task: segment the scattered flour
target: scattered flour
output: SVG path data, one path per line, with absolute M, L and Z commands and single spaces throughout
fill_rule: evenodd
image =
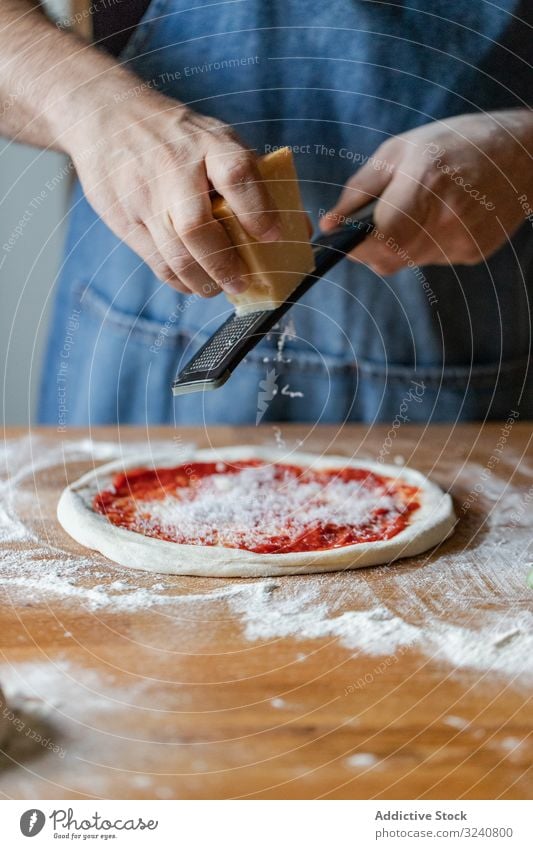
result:
M 357 611 L 348 611 L 335 615 L 335 599 L 328 596 L 323 600 L 324 589 L 316 582 L 304 583 L 298 593 L 285 595 L 272 591 L 272 585 L 267 581 L 261 581 L 248 589 L 244 588 L 230 602 L 232 609 L 238 613 L 245 624 L 245 634 L 249 640 L 267 640 L 291 637 L 302 639 L 337 638 L 348 648 L 363 648 L 371 654 L 388 654 L 401 646 L 413 643 L 419 634 L 418 629 L 396 618 L 383 607 Z
M 56 442 L 36 435 L 5 441 L 0 451 L 0 590 L 14 606 L 37 599 L 73 601 L 90 610 L 110 608 L 117 611 L 128 612 L 168 602 L 168 586 L 155 577 L 148 586 L 140 586 L 138 576 L 125 571 L 123 580 L 109 581 L 110 575 L 117 572 L 109 568 L 109 562 L 94 551 L 84 556 L 75 556 L 54 544 L 40 528 L 39 486 L 35 482 L 38 476 L 58 467 L 63 468 L 75 462 L 93 462 L 98 464 L 118 457 L 146 453 L 146 443 L 96 441 L 85 439 Z M 154 453 L 168 448 L 168 441 L 150 443 Z M 181 442 L 176 448 L 178 463 L 180 452 L 188 447 Z M 32 523 L 22 520 L 21 516 L 32 516 Z
M 15 511 L 15 507 L 13 503 L 13 499 L 7 496 L 4 504 L 0 504 L 0 540 L 4 543 L 37 541 L 37 537 L 30 531 L 24 523 L 17 518 Z
M 409 650 L 415 650 L 458 669 L 465 667 L 509 676 L 524 684 L 533 679 L 533 614 L 527 610 L 485 611 L 483 626 L 472 628 L 435 617 L 430 610 L 425 610 L 419 625 L 406 620 L 423 613 L 411 598 L 406 601 L 403 615 L 391 611 L 367 589 L 360 588 L 354 593 L 353 602 L 366 604 L 365 609 L 340 612 L 345 601 L 339 593 L 339 581 L 331 580 L 328 575 L 303 584 L 296 593 L 282 593 L 265 581 L 256 582 L 231 596 L 228 601 L 243 623 L 246 637 L 253 641 L 267 641 L 290 637 L 303 640 L 320 639 L 336 639 L 348 649 L 378 656 L 393 656 Z M 508 632 L 509 618 L 519 627 L 513 641 L 499 639 Z
M 292 545 L 316 526 L 326 524 L 333 514 L 338 525 L 358 528 L 379 523 L 378 512 L 385 510 L 392 521 L 405 509 L 405 501 L 398 495 L 389 492 L 387 485 L 347 481 L 331 478 L 325 486 L 323 476 L 318 479 L 310 472 L 296 475 L 288 470 L 282 473 L 273 464 L 243 469 L 228 475 L 213 474 L 197 482 L 195 487 L 187 487 L 176 496 L 168 494 L 164 500 L 135 500 L 130 527 L 152 537 L 163 530 L 167 539 L 188 545 L 200 538 L 208 545 L 222 544 L 256 551 L 276 539 L 276 548 Z
M 494 737 L 490 738 L 487 744 L 488 748 L 496 750 L 502 759 L 513 761 L 521 761 L 526 753 L 524 750 L 530 748 L 531 738 L 531 734 L 527 734 L 524 738 L 511 737 L 507 737 L 500 739 Z
M 519 746 L 523 743 L 523 740 L 515 737 L 505 737 L 501 742 L 501 747 L 508 749 L 513 749 Z
M 142 774 L 138 775 L 134 775 L 130 780 L 130 783 L 135 787 L 141 789 L 145 789 L 151 787 L 152 782 L 150 776 Z
M 136 705 L 150 685 L 149 680 L 140 678 L 125 689 L 122 685 L 118 691 L 115 677 L 111 674 L 105 675 L 99 670 L 83 667 L 61 658 L 57 658 L 52 661 L 21 662 L 15 665 L 5 664 L 0 665 L 0 674 L 7 701 L 10 706 L 31 706 L 32 715 L 46 717 L 55 713 L 60 713 L 80 721 L 84 720 L 98 712 L 114 711 L 117 706 Z
M 147 450 L 145 444 L 71 440 L 59 443 L 37 436 L 7 441 L 3 453 L 5 474 L 0 465 L 0 537 L 4 544 L 0 552 L 0 592 L 14 608 L 37 602 L 52 605 L 68 604 L 91 611 L 127 613 L 165 606 L 165 613 L 186 622 L 200 615 L 206 622 L 233 617 L 236 630 L 252 642 L 269 642 L 287 638 L 299 641 L 329 640 L 349 651 L 394 660 L 408 650 L 445 665 L 453 675 L 472 669 L 491 680 L 496 674 L 527 688 L 533 679 L 533 614 L 526 584 L 531 542 L 530 530 L 519 522 L 511 530 L 501 528 L 509 506 L 522 518 L 523 499 L 519 488 L 501 486 L 496 480 L 478 498 L 460 524 L 451 551 L 412 562 L 358 571 L 277 579 L 192 582 L 120 569 L 95 552 L 80 556 L 61 546 L 40 514 L 39 487 L 53 468 L 62 468 L 77 462 L 81 472 L 92 463 Z M 476 467 L 465 469 L 464 491 L 468 491 L 480 470 Z M 151 443 L 155 452 L 168 448 L 168 442 Z M 312 647 L 305 646 L 298 656 L 303 663 Z M 37 496 L 33 487 L 37 475 Z
M 345 764 L 351 768 L 367 768 L 374 766 L 378 763 L 378 758 L 374 755 L 370 753 L 358 753 L 345 758 Z
M 468 727 L 469 723 L 468 721 L 460 717 L 452 715 L 449 715 L 443 718 L 442 722 L 452 728 L 459 730 L 463 730 Z

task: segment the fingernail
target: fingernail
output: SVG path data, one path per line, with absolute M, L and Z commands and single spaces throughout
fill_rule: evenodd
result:
M 241 278 L 232 278 L 231 280 L 225 281 L 221 284 L 225 291 L 229 292 L 231 294 L 239 294 L 245 291 L 248 287 L 248 283 Z
M 279 240 L 282 235 L 282 229 L 281 224 L 276 224 L 260 236 L 260 241 L 270 242 Z

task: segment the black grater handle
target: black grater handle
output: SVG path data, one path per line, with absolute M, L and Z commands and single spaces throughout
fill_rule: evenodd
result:
M 234 369 L 244 358 L 279 321 L 288 310 L 325 274 L 374 230 L 373 213 L 377 199 L 358 212 L 358 218 L 326 235 L 318 237 L 312 244 L 315 261 L 315 270 L 305 278 L 281 306 L 273 310 L 256 312 L 242 316 L 233 313 L 214 333 L 179 373 L 171 386 L 175 395 L 216 388 L 224 384 Z
M 377 200 L 374 200 L 363 208 L 357 213 L 357 218 L 332 231 L 328 234 L 314 239 L 312 243 L 318 261 L 315 271 L 319 276 L 320 272 L 318 265 L 322 259 L 322 263 L 327 261 L 327 255 L 321 251 L 326 250 L 330 259 L 329 253 L 338 253 L 342 256 L 336 256 L 335 262 L 351 251 L 369 235 L 374 228 L 373 214 Z

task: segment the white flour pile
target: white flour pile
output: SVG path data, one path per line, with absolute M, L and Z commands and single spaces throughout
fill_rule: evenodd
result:
M 333 579 L 328 575 L 315 578 L 295 593 L 282 592 L 280 583 L 262 581 L 249 588 L 244 587 L 230 599 L 230 607 L 243 619 L 247 639 L 266 641 L 289 637 L 300 639 L 338 639 L 346 648 L 378 656 L 394 656 L 413 648 L 456 667 L 468 667 L 506 675 L 526 684 L 533 679 L 533 615 L 530 611 L 511 608 L 507 611 L 485 610 L 482 627 L 468 627 L 469 618 L 479 622 L 479 609 L 472 608 L 467 616 L 461 615 L 461 604 L 456 612 L 461 624 L 438 618 L 424 608 L 423 599 L 415 596 L 408 598 L 400 610 L 394 612 L 381 602 L 379 597 L 365 584 L 358 586 L 352 594 L 352 600 L 365 609 L 342 611 L 346 600 L 337 592 L 351 580 L 346 573 Z M 393 578 L 388 578 L 396 583 L 407 583 L 405 577 Z
M 69 604 L 85 610 L 116 613 L 140 611 L 165 604 L 165 613 L 183 629 L 183 622 L 228 620 L 228 613 L 248 640 L 265 642 L 281 639 L 334 641 L 351 652 L 391 657 L 413 650 L 446 664 L 451 670 L 474 669 L 482 675 L 500 675 L 528 687 L 533 677 L 533 615 L 525 578 L 531 567 L 528 490 L 492 480 L 464 515 L 448 554 L 418 558 L 416 562 L 353 572 L 262 580 L 233 581 L 181 579 L 119 569 L 95 553 L 81 557 L 48 539 L 46 517 L 41 517 L 38 495 L 52 469 L 64 466 L 77 463 L 80 475 L 92 461 L 98 464 L 120 455 L 145 451 L 146 445 L 70 440 L 61 445 L 41 437 L 16 439 L 7 443 L 0 483 L 0 533 L 1 537 L 0 586 L 4 601 L 16 608 L 30 602 L 55 606 Z M 467 493 L 481 470 L 468 463 L 455 483 Z M 151 443 L 155 452 L 168 447 L 168 443 Z M 37 497 L 32 487 L 36 475 Z

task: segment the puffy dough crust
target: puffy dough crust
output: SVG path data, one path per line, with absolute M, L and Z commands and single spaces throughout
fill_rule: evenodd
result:
M 113 561 L 123 566 L 161 573 L 214 577 L 257 577 L 334 571 L 387 564 L 400 558 L 421 554 L 446 539 L 453 531 L 456 520 L 451 497 L 417 470 L 338 456 L 280 452 L 274 449 L 252 446 L 214 449 L 194 450 L 186 457 L 170 450 L 162 454 L 147 454 L 134 459 L 114 461 L 89 472 L 64 490 L 59 500 L 57 512 L 59 522 L 68 534 L 85 547 L 97 550 Z M 189 461 L 241 460 L 255 458 L 270 462 L 284 462 L 317 469 L 343 467 L 364 468 L 418 487 L 422 493 L 422 505 L 413 515 L 410 525 L 390 540 L 352 545 L 326 551 L 276 554 L 264 554 L 218 546 L 200 546 L 175 543 L 144 536 L 112 524 L 102 515 L 93 511 L 91 504 L 95 494 L 110 484 L 111 476 L 117 472 L 140 467 L 169 467 Z

